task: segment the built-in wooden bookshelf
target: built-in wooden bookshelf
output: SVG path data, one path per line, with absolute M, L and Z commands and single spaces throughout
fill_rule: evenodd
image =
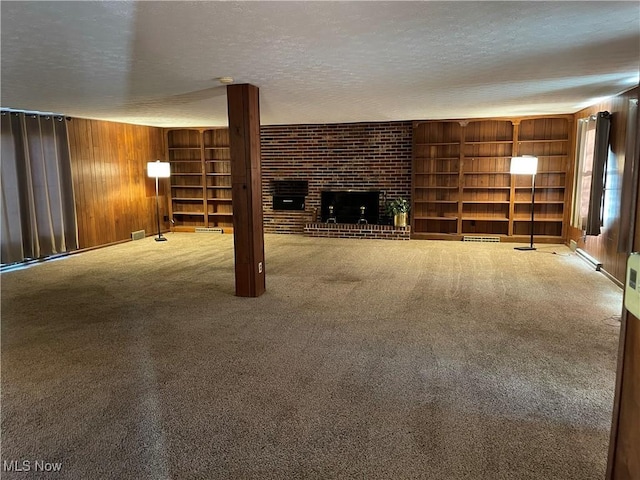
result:
M 510 175 L 510 160 L 515 155 L 535 155 L 539 159 L 536 189 L 534 233 L 539 242 L 558 242 L 564 239 L 566 232 L 566 203 L 568 199 L 569 153 L 572 116 L 554 117 L 414 122 L 412 185 L 412 232 L 414 238 L 447 238 L 458 239 L 465 235 L 485 235 L 500 236 L 503 240 L 523 241 L 530 232 L 531 204 L 531 177 Z
M 535 180 L 534 233 L 537 236 L 556 238 L 566 237 L 568 212 L 565 207 L 569 201 L 570 189 L 567 183 L 569 175 L 569 161 L 571 134 L 570 122 L 563 118 L 522 119 L 518 126 L 517 147 L 518 155 L 533 155 L 538 157 L 538 173 Z M 530 233 L 531 201 L 531 178 L 527 176 L 519 176 L 513 179 L 514 191 L 513 235 L 526 235 Z
M 228 128 L 218 129 L 170 129 L 166 131 L 168 161 L 171 165 L 171 198 L 170 213 L 172 220 L 172 231 L 195 231 L 196 227 L 222 228 L 224 232 L 231 231 L 233 224 L 231 194 L 231 181 Z
M 438 232 L 448 234 L 457 232 L 460 213 L 460 192 L 461 140 L 462 128 L 458 122 L 430 122 L 414 127 L 413 143 L 412 196 L 412 231 L 425 232 Z

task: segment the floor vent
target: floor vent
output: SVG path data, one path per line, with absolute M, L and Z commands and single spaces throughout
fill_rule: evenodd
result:
M 500 237 L 490 236 L 471 236 L 467 235 L 463 237 L 463 241 L 468 242 L 484 242 L 499 243 L 500 241 Z
M 138 240 L 143 239 L 146 237 L 145 230 L 140 230 L 132 232 L 131 231 L 131 236 L 132 240 Z
M 218 227 L 196 227 L 195 230 L 196 233 L 223 233 L 223 229 Z

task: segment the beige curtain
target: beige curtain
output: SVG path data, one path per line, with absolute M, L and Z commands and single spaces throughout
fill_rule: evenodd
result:
M 2 203 L 1 262 L 7 264 L 67 252 L 78 248 L 77 228 L 66 121 L 62 116 L 42 115 L 11 111 L 1 111 L 1 199 Z

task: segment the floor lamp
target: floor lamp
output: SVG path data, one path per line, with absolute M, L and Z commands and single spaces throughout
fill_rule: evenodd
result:
M 155 241 L 167 241 L 167 239 L 162 235 L 160 227 L 159 191 L 159 178 L 166 178 L 170 177 L 170 162 L 162 162 L 158 161 L 147 163 L 147 173 L 149 178 L 155 178 L 156 204 L 157 221 L 158 235 Z
M 519 157 L 514 157 L 511 159 L 510 170 L 511 175 L 532 175 L 531 210 L 530 233 L 530 246 L 515 247 L 516 250 L 526 251 L 535 250 L 537 249 L 533 246 L 534 228 L 534 216 L 535 194 L 535 178 L 537 171 L 538 158 L 534 156 L 523 156 Z

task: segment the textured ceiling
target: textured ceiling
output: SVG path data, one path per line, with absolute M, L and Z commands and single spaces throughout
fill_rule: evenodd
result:
M 227 125 L 225 87 L 219 87 L 216 78 L 231 75 L 237 83 L 252 83 L 260 88 L 261 124 L 324 123 L 569 113 L 637 84 L 640 65 L 640 3 L 634 2 L 184 2 L 1 2 L 1 103 L 3 107 L 61 113 L 66 115 L 162 126 Z

